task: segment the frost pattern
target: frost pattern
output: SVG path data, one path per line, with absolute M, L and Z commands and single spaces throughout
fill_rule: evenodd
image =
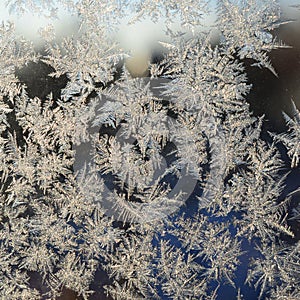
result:
M 0 299 L 57 299 L 67 287 L 85 299 L 99 296 L 97 286 L 103 287 L 107 295 L 115 299 L 218 299 L 220 288 L 228 286 L 235 290 L 237 299 L 243 299 L 242 288 L 236 278 L 246 263 L 245 282 L 257 290 L 259 299 L 300 299 L 299 276 L 300 246 L 288 224 L 290 197 L 283 197 L 287 174 L 283 174 L 283 161 L 275 142 L 285 144 L 293 169 L 299 166 L 299 112 L 294 104 L 294 117 L 285 116 L 289 131 L 278 135 L 263 136 L 264 117 L 253 117 L 246 101 L 251 88 L 244 67 L 245 59 L 252 59 L 255 65 L 276 73 L 268 58 L 268 51 L 284 46 L 271 32 L 281 24 L 278 1 L 253 1 L 217 0 L 218 18 L 214 26 L 220 30 L 221 40 L 217 46 L 210 43 L 210 35 L 197 27 L 208 10 L 207 1 L 190 0 L 184 1 L 51 1 L 9 0 L 7 6 L 21 14 L 28 9 L 53 17 L 60 2 L 79 18 L 79 32 L 59 42 L 55 40 L 49 27 L 41 31 L 46 44 L 42 52 L 35 52 L 31 44 L 16 37 L 13 24 L 3 22 L 0 28 L 0 252 Z M 132 23 L 148 15 L 155 21 L 164 15 L 171 42 L 159 44 L 165 49 L 163 59 L 149 66 L 150 78 L 133 78 L 126 69 L 125 59 L 130 55 L 111 39 L 111 33 L 118 29 L 118 18 L 130 14 Z M 58 79 L 65 75 L 68 81 L 55 97 L 51 92 L 47 97 L 29 96 L 30 87 L 19 81 L 17 70 L 33 60 L 50 67 L 49 76 Z M 174 17 L 193 33 L 189 38 L 182 32 L 172 32 L 170 24 Z M 94 163 L 82 164 L 76 169 L 79 154 Z M 293 219 L 299 222 L 299 209 L 295 206 Z M 105 272 L 108 280 L 99 279 L 99 271 Z M 292 242 L 283 242 L 281 236 L 289 236 Z
M 300 113 L 296 106 L 294 102 L 292 102 L 293 114 L 293 118 L 292 118 L 288 115 L 285 113 L 283 113 L 285 119 L 288 127 L 288 132 L 277 135 L 275 138 L 280 141 L 284 144 L 288 151 L 287 153 L 291 160 L 291 167 L 293 168 L 298 166 L 300 158 Z

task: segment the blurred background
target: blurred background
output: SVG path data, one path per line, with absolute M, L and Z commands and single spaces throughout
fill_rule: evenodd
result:
M 276 131 L 281 131 L 285 130 L 285 125 L 282 116 L 282 110 L 289 114 L 291 111 L 291 99 L 295 102 L 298 107 L 300 107 L 300 0 L 280 0 L 282 12 L 282 20 L 296 20 L 292 23 L 283 25 L 278 29 L 274 31 L 274 34 L 287 45 L 292 47 L 288 49 L 281 49 L 272 51 L 269 55 L 273 65 L 278 74 L 278 79 L 267 70 L 252 67 L 248 65 L 247 70 L 249 82 L 253 84 L 252 90 L 248 98 L 248 100 L 255 115 L 265 115 L 270 128 Z M 155 23 L 148 19 L 142 21 L 132 25 L 126 25 L 130 17 L 120 20 L 120 26 L 119 31 L 113 38 L 120 42 L 122 48 L 132 53 L 132 57 L 128 59 L 126 65 L 133 75 L 140 76 L 147 74 L 148 61 L 159 59 L 160 55 L 160 50 L 157 46 L 157 41 L 169 41 L 164 31 L 164 20 L 159 20 Z M 55 30 L 55 34 L 58 40 L 76 33 L 79 27 L 77 16 L 73 16 L 62 7 L 58 9 L 57 14 L 58 18 L 50 21 L 45 17 L 30 13 L 27 13 L 22 16 L 13 11 L 9 12 L 8 8 L 5 5 L 5 1 L 0 1 L 0 21 L 9 19 L 15 22 L 17 33 L 34 42 L 37 48 L 42 46 L 42 40 L 38 35 L 39 28 L 51 24 Z M 204 18 L 204 24 L 211 25 L 215 18 L 215 0 L 210 2 L 212 13 Z M 47 68 L 33 65 L 26 69 L 24 76 L 33 68 L 36 68 L 33 73 L 38 77 Z M 42 86 L 38 87 L 39 82 L 35 82 L 35 86 L 41 92 Z M 174 21 L 174 28 L 179 28 L 179 24 Z M 59 86 L 58 81 L 54 84 Z

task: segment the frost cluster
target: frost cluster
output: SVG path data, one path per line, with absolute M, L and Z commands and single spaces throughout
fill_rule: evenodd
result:
M 239 278 L 256 291 L 259 299 L 300 299 L 300 242 L 295 239 L 293 231 L 288 225 L 288 217 L 299 223 L 299 208 L 294 207 L 290 216 L 290 197 L 283 197 L 287 174 L 278 146 L 284 146 L 293 168 L 300 168 L 300 112 L 294 104 L 294 116 L 285 115 L 288 132 L 263 134 L 264 117 L 255 117 L 248 107 L 247 96 L 251 89 L 245 69 L 245 61 L 251 62 L 253 68 L 266 68 L 278 76 L 268 57 L 270 51 L 284 46 L 273 33 L 281 24 L 279 4 L 274 0 L 217 0 L 217 18 L 211 28 L 201 27 L 210 7 L 207 0 L 161 0 L 69 0 L 65 1 L 5 0 L 9 9 L 21 14 L 29 10 L 55 19 L 58 5 L 63 5 L 79 19 L 78 32 L 59 41 L 49 26 L 40 31 L 45 45 L 37 51 L 31 43 L 16 35 L 13 23 L 3 22 L 0 26 L 0 277 L 0 299 L 56 299 L 68 288 L 84 299 L 100 299 L 103 292 L 115 299 L 221 299 L 221 289 L 227 286 L 235 291 L 237 299 L 243 299 L 244 285 Z M 128 15 L 130 24 L 149 16 L 154 22 L 164 18 L 169 41 L 160 43 L 162 58 L 158 61 L 149 61 L 149 76 L 136 77 L 126 69 L 126 60 L 131 54 L 110 37 L 118 28 L 118 21 Z M 20 75 L 27 64 L 47 66 L 50 71 L 45 82 L 65 82 L 58 90 L 43 96 L 35 94 Z M 211 42 L 211 32 L 217 29 L 220 35 L 217 45 Z M 183 28 L 176 32 L 171 25 L 175 18 Z M 99 278 L 99 272 L 105 272 L 107 279 Z

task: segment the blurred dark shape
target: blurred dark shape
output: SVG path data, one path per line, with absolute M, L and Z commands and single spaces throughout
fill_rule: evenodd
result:
M 57 78 L 48 76 L 55 71 L 52 67 L 40 61 L 36 63 L 31 62 L 26 66 L 16 71 L 16 75 L 22 84 L 23 83 L 27 86 L 26 90 L 30 98 L 38 97 L 43 100 L 52 92 L 53 99 L 58 99 L 61 95 L 61 90 L 66 87 L 68 80 L 66 73 Z
M 291 48 L 278 49 L 271 52 L 269 56 L 272 63 L 279 77 L 274 76 L 269 70 L 250 66 L 252 62 L 246 60 L 246 71 L 248 75 L 249 82 L 253 85 L 250 94 L 247 96 L 247 100 L 250 104 L 250 108 L 256 116 L 265 114 L 267 130 L 281 132 L 286 129 L 284 120 L 282 114 L 283 111 L 290 115 L 292 111 L 291 108 L 291 100 L 293 100 L 298 108 L 300 107 L 300 21 L 283 25 L 278 28 L 274 33 L 278 38 Z
M 83 298 L 82 297 L 78 297 L 77 293 L 67 288 L 64 288 L 60 297 L 57 298 L 57 300 L 83 300 Z

